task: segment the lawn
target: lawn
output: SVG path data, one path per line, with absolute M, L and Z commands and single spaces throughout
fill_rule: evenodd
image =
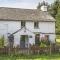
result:
M 12 56 L 6 55 L 0 55 L 0 60 L 60 60 L 60 54 L 56 54 L 48 55 L 44 54 L 46 55 L 26 55 L 20 54 L 22 55 L 10 55 Z
M 60 39 L 56 39 L 56 42 L 59 43 L 60 43 Z

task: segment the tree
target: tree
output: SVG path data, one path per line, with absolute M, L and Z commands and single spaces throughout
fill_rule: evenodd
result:
M 55 18 L 57 14 L 58 10 L 58 9 L 60 6 L 60 0 L 55 0 L 53 4 L 51 4 L 49 11 L 50 14 Z
M 55 20 L 56 18 L 56 33 L 60 33 L 60 8 L 59 8 L 56 15 Z
M 49 6 L 48 2 L 43 1 L 43 2 L 40 3 L 39 1 L 37 8 L 38 9 L 42 8 L 40 7 L 44 5 L 48 7 L 49 7 Z
M 55 0 L 54 3 L 52 3 L 49 9 L 49 13 L 56 19 L 56 33 L 60 33 L 60 0 Z M 60 36 L 60 35 L 56 35 L 58 39 Z
M 41 5 L 39 1 L 37 8 L 38 9 L 40 9 Z

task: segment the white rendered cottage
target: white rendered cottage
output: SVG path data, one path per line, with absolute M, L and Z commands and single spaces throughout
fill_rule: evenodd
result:
M 13 8 L 0 7 L 0 37 L 4 35 L 5 41 L 4 41 L 6 46 L 7 44 L 8 46 L 8 41 L 9 43 L 8 38 L 8 33 L 15 35 L 14 36 L 14 46 L 20 45 L 18 46 L 23 47 L 29 47 L 29 44 L 34 45 L 32 44 L 37 44 L 38 39 L 39 41 L 43 38 L 48 37 L 48 40 L 53 43 L 55 43 L 55 20 L 47 11 L 47 7 L 46 6 L 42 6 L 41 9 L 42 10 L 34 9 L 27 9 Z

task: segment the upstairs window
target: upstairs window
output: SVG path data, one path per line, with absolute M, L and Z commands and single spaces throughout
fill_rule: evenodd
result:
M 34 22 L 34 28 L 39 28 L 39 23 L 38 22 Z
M 25 21 L 21 21 L 21 28 L 25 27 Z

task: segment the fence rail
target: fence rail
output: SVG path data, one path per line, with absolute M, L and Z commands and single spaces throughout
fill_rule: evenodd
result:
M 38 53 L 36 54 L 45 53 L 51 53 L 56 52 L 60 52 L 60 46 L 53 46 L 49 47 L 51 46 L 47 47 L 41 47 L 37 46 L 33 46 L 29 48 L 8 48 L 6 47 L 0 48 L 0 54 L 4 54 L 2 53 L 7 54 L 9 54 L 14 53 L 14 54 L 18 53 L 18 54 L 22 53 L 27 54 L 33 54 Z

